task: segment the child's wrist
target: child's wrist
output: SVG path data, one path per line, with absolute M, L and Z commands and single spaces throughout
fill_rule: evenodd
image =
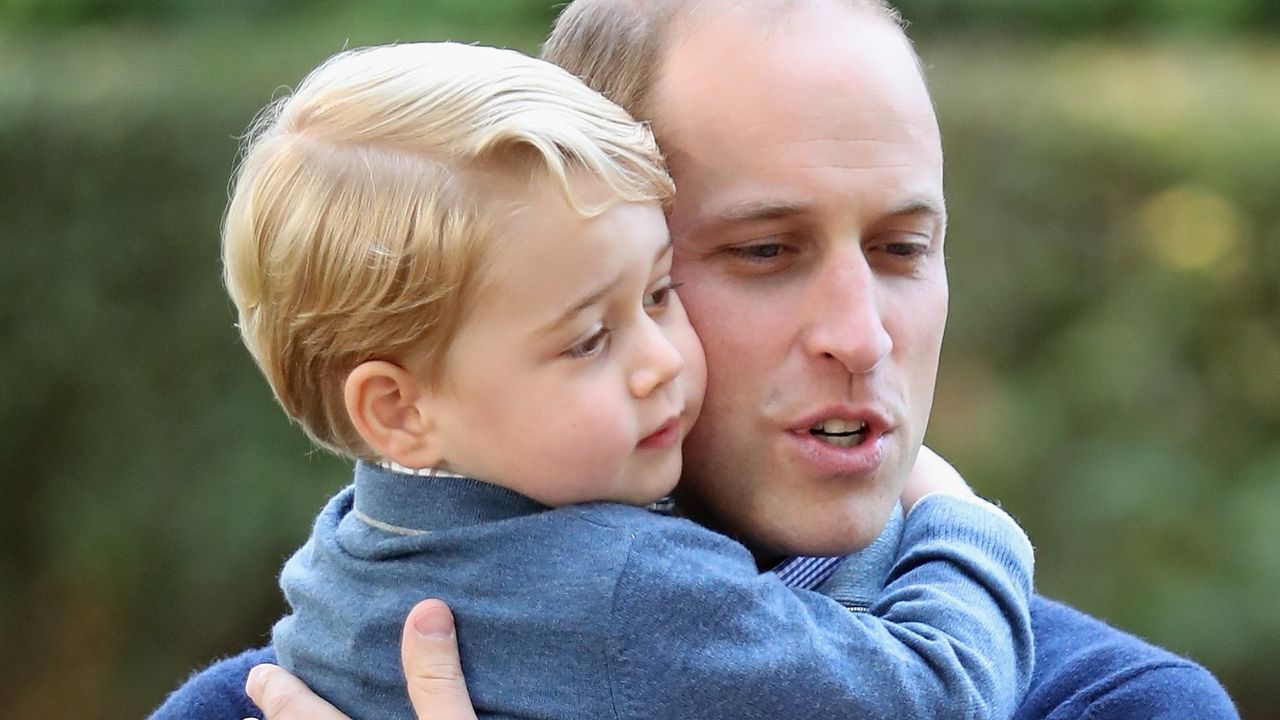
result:
M 1025 535 L 1025 531 L 1016 520 L 997 504 L 978 495 L 966 487 L 963 491 L 953 488 L 932 490 L 920 497 L 907 512 L 905 517 L 909 518 L 915 509 L 927 504 L 929 500 L 940 501 L 958 501 L 982 508 L 1016 527 L 1019 533 Z

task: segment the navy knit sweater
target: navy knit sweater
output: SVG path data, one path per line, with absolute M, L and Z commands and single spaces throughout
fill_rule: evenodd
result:
M 1031 608 L 1032 625 L 1035 636 L 1035 668 L 1030 688 L 1015 716 L 1019 720 L 1233 720 L 1240 718 L 1225 690 L 1209 672 L 1197 664 L 1120 631 L 1065 605 L 1038 595 L 1033 597 Z M 273 648 L 265 646 L 222 659 L 188 678 L 151 716 L 152 720 L 240 720 L 247 717 L 261 717 L 261 712 L 243 692 L 248 673 L 255 664 L 277 662 Z
M 1068 718 L 1237 718 L 1226 694 L 1211 675 L 1198 666 L 1109 627 L 1070 608 L 1041 598 L 1032 600 L 1031 620 L 1036 639 L 1035 670 L 1030 689 L 1015 717 L 1057 720 Z M 259 713 L 242 691 L 246 675 L 255 663 L 277 661 L 273 647 L 256 649 L 223 660 L 195 675 L 151 716 L 158 719 L 181 718 L 238 720 Z M 404 610 L 392 610 L 384 621 L 382 644 L 389 644 L 391 661 L 381 673 L 397 673 L 395 646 Z M 687 717 L 722 717 L 718 704 L 669 708 L 670 714 Z M 483 654 L 465 647 L 466 633 L 464 629 L 464 663 Z M 954 717 L 956 708 L 939 708 L 940 716 Z M 421 592 L 408 593 L 409 604 L 423 596 Z M 338 506 L 337 515 L 347 515 L 349 506 Z M 486 693 L 484 687 L 473 687 L 473 692 Z M 842 568 L 844 576 L 850 575 L 849 568 Z

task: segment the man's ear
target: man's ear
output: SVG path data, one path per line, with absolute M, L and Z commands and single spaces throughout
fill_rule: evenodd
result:
M 344 388 L 344 399 L 347 412 L 356 430 L 376 454 L 408 468 L 432 467 L 440 464 L 442 457 L 433 417 L 430 393 L 420 380 L 407 370 L 391 362 L 375 360 L 361 363 L 347 377 Z

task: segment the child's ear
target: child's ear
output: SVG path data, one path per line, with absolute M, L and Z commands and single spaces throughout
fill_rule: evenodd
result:
M 410 372 L 391 362 L 376 360 L 361 363 L 348 375 L 344 388 L 344 399 L 347 412 L 356 430 L 376 454 L 409 468 L 433 467 L 441 462 L 429 393 L 421 381 Z

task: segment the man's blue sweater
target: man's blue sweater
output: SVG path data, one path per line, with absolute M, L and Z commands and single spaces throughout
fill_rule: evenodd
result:
M 1032 605 L 1032 627 L 1036 636 L 1036 669 L 1031 688 L 1016 717 L 1055 720 L 1070 718 L 1237 718 L 1226 694 L 1212 677 L 1200 667 L 1118 631 L 1062 605 L 1036 597 Z M 274 649 L 268 646 L 223 660 L 191 678 L 154 713 L 153 718 L 235 719 L 259 714 L 242 691 L 246 675 L 253 664 L 276 661 Z M 403 617 L 409 605 L 428 594 L 452 598 L 445 592 L 408 592 L 404 608 L 396 607 L 384 614 L 381 643 L 394 649 Z M 676 716 L 723 717 L 725 689 L 708 694 L 707 703 L 668 709 Z M 774 628 L 758 628 L 758 639 L 764 643 L 770 630 L 780 634 L 776 647 L 805 647 L 793 637 L 808 630 L 784 625 Z M 382 652 L 391 656 L 382 666 L 383 682 L 399 683 L 398 653 Z M 493 660 L 474 661 L 478 649 L 466 647 L 468 636 L 477 632 L 461 627 L 464 662 L 476 666 Z M 660 664 L 683 659 L 677 652 L 670 658 L 656 658 Z M 796 709 L 780 696 L 778 709 Z M 744 552 L 739 570 L 751 569 Z M 486 691 L 475 683 L 469 672 L 473 693 Z M 396 553 L 394 539 L 381 549 Z M 528 665 L 528 658 L 514 660 L 515 666 Z M 942 706 L 942 715 L 955 716 Z M 844 577 L 855 574 L 842 567 Z M 878 577 L 868 583 L 884 584 Z M 710 534 L 696 528 L 696 535 Z M 747 658 L 749 666 L 759 658 Z M 652 614 L 652 606 L 641 612 Z M 831 665 L 843 659 L 832 658 Z
M 1196 664 L 1107 625 L 1064 604 L 1036 595 L 1031 602 L 1032 625 L 1035 636 L 1035 670 L 1029 690 L 1015 716 L 1019 720 L 1230 720 L 1240 718 L 1225 690 L 1207 670 Z M 277 662 L 273 647 L 265 645 L 221 660 L 194 674 L 153 713 L 152 720 L 239 720 L 262 715 L 243 691 L 248 674 L 253 665 Z

